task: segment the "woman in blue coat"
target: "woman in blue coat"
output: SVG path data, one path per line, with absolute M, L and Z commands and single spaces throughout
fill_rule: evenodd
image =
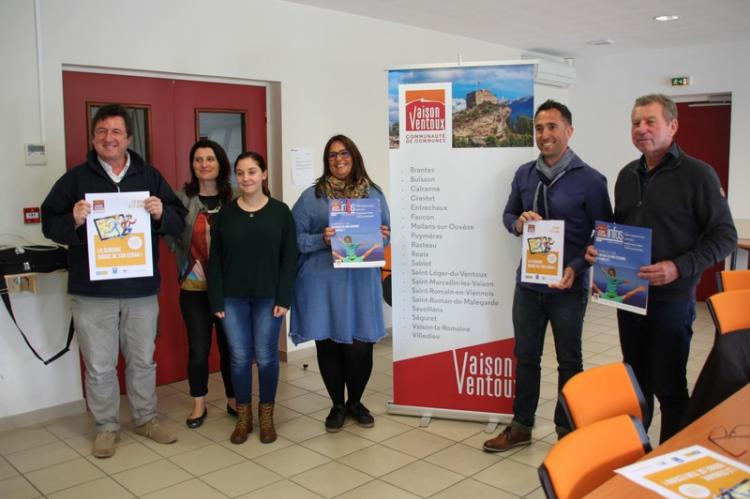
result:
M 323 173 L 313 186 L 304 191 L 292 210 L 300 253 L 292 307 L 290 335 L 295 344 L 315 339 L 320 372 L 333 405 L 325 423 L 328 432 L 340 432 L 348 413 L 360 426 L 373 427 L 374 419 L 367 408 L 360 402 L 372 370 L 373 344 L 385 335 L 382 304 L 382 291 L 380 268 L 346 268 L 334 269 L 331 242 L 336 230 L 328 226 L 328 199 L 376 198 L 380 200 L 383 243 L 388 243 L 390 219 L 388 207 L 382 190 L 368 177 L 361 154 L 352 140 L 342 135 L 336 135 L 326 143 L 323 159 L 324 165 Z

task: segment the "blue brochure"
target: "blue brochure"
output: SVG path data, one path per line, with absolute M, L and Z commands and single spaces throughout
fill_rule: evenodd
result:
M 337 230 L 331 241 L 331 246 L 334 268 L 355 268 L 384 267 L 385 259 L 382 234 L 380 229 L 381 219 L 380 200 L 371 198 L 360 199 L 329 199 L 329 226 Z
M 640 267 L 651 263 L 651 229 L 633 226 L 613 224 L 595 221 L 594 244 L 597 251 L 597 260 L 591 268 L 591 294 L 593 302 L 611 306 L 643 315 L 647 312 L 649 282 L 637 277 Z

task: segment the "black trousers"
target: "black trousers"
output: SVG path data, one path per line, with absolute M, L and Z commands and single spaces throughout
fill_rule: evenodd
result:
M 331 340 L 316 341 L 318 364 L 325 386 L 334 405 L 345 405 L 344 390 L 345 386 L 348 397 L 348 402 L 353 403 L 359 402 L 372 372 L 373 360 L 373 343 L 362 342 L 354 340 L 352 344 L 345 344 L 337 343 Z
M 208 391 L 208 380 L 209 370 L 208 365 L 212 336 L 212 328 L 216 327 L 217 339 L 220 355 L 220 368 L 225 390 L 226 397 L 233 398 L 234 394 L 231 378 L 229 350 L 225 334 L 219 319 L 210 312 L 207 292 L 180 290 L 179 304 L 187 330 L 189 351 L 188 358 L 188 377 L 191 397 L 198 397 L 205 396 Z
M 643 316 L 622 310 L 617 311 L 620 341 L 624 361 L 632 367 L 647 403 L 647 412 L 644 416 L 644 427 L 648 429 L 654 414 L 654 396 L 659 401 L 661 410 L 661 420 L 660 443 L 664 442 L 677 432 L 689 400 L 689 395 L 686 374 L 686 367 L 692 335 L 692 324 L 695 318 L 695 302 L 689 299 L 677 302 L 663 302 L 649 301 L 647 315 Z

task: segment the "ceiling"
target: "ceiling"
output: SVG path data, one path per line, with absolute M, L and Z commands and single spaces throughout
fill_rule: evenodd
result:
M 734 41 L 750 39 L 750 0 L 481 0 L 288 0 L 293 2 L 463 36 L 538 53 L 567 58 L 597 56 L 658 48 Z M 655 22 L 653 17 L 666 14 L 675 14 L 681 18 L 671 22 Z M 607 39 L 614 41 L 611 45 L 595 46 L 586 42 Z

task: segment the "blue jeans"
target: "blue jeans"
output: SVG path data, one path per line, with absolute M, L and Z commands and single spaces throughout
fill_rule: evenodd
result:
M 624 361 L 631 365 L 647 402 L 647 412 L 644 416 L 644 425 L 647 430 L 653 417 L 654 403 L 654 395 L 659 401 L 662 415 L 660 441 L 663 442 L 676 433 L 689 400 L 686 373 L 686 367 L 692 335 L 692 324 L 695 318 L 695 301 L 691 299 L 678 302 L 663 302 L 649 301 L 647 315 L 643 316 L 618 309 L 618 322 L 621 347 Z
M 551 322 L 558 364 L 558 393 L 568 380 L 582 370 L 582 355 L 581 344 L 583 319 L 588 299 L 586 290 L 561 293 L 541 293 L 523 287 L 517 284 L 515 290 L 512 313 L 514 329 L 515 345 L 514 353 L 517 359 L 516 378 L 516 391 L 513 406 L 513 423 L 529 432 L 533 427 L 539 398 L 541 362 L 547 325 Z M 554 421 L 559 434 L 570 430 L 567 420 L 560 404 L 555 409 Z
M 278 340 L 282 318 L 273 317 L 274 298 L 232 298 L 228 297 L 224 299 L 225 305 L 223 324 L 229 347 L 231 373 L 237 404 L 250 404 L 252 385 L 252 362 L 254 358 L 258 368 L 260 403 L 274 403 L 279 374 Z

